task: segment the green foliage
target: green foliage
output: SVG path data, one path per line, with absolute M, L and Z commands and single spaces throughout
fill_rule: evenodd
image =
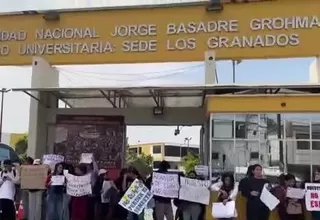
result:
M 143 153 L 138 155 L 137 154 L 132 152 L 128 152 L 126 160 L 127 166 L 131 166 L 137 169 L 141 175 L 145 177 L 146 176 L 152 172 L 153 161 L 153 157 L 151 155 L 147 155 Z
M 23 160 L 27 157 L 28 141 L 28 136 L 26 135 L 24 136 L 17 141 L 15 145 L 15 151 L 19 156 L 21 160 Z
M 188 173 L 192 171 L 194 171 L 195 166 L 200 164 L 200 156 L 195 154 L 191 152 L 188 152 L 188 154 L 182 158 L 182 165 L 184 168 L 186 173 Z

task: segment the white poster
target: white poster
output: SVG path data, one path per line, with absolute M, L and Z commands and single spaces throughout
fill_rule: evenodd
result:
M 279 203 L 280 201 L 271 193 L 269 191 L 266 187 L 264 187 L 261 193 L 260 199 L 269 209 L 271 211 L 276 208 L 276 207 Z
M 64 185 L 65 181 L 65 176 L 63 175 L 55 175 L 51 177 L 51 185 Z
M 318 183 L 306 183 L 305 186 L 306 193 L 305 195 L 305 199 L 306 209 L 309 211 L 320 211 L 320 201 L 319 203 L 320 197 L 320 184 Z
M 91 175 L 89 174 L 82 176 L 76 176 L 69 174 L 66 175 L 67 183 L 67 194 L 71 196 L 79 197 L 92 194 L 91 179 Z
M 93 161 L 93 154 L 91 153 L 82 153 L 81 156 L 80 163 L 89 164 L 91 164 Z
M 299 199 L 303 199 L 305 195 L 305 191 L 304 189 L 294 188 L 289 188 L 291 187 L 287 188 L 287 191 L 286 196 L 289 198 Z
M 154 195 L 163 197 L 168 198 L 178 198 L 179 194 L 179 187 L 180 189 L 178 178 L 178 174 L 165 174 L 154 172 L 153 175 L 151 191 L 153 194 Z
M 152 196 L 152 194 L 144 184 L 140 181 L 136 179 L 130 186 L 128 190 L 127 190 L 125 194 L 120 201 L 119 204 L 126 209 L 131 212 L 133 212 L 137 214 L 140 214 L 147 205 L 150 200 L 151 200 Z
M 210 200 L 210 192 L 208 188 L 210 185 L 210 181 L 208 181 L 193 179 L 182 177 L 180 177 L 180 185 L 181 187 L 179 191 L 179 199 L 182 200 L 208 205 Z
M 210 176 L 209 175 L 209 167 L 204 165 L 199 165 L 195 166 L 195 171 L 197 174 L 198 175 L 206 177 Z
M 212 216 L 216 219 L 227 219 L 231 218 L 236 217 L 235 202 L 236 201 L 229 201 L 231 202 L 227 202 L 225 206 L 223 203 L 213 203 L 212 206 Z
M 42 158 L 43 164 L 51 166 L 53 166 L 58 163 L 60 163 L 64 161 L 64 156 L 60 155 L 52 154 L 46 154 L 48 155 L 43 155 L 43 160 Z

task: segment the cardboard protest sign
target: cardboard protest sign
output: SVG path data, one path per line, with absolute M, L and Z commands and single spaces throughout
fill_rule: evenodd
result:
M 320 184 L 318 183 L 306 183 L 305 186 L 306 193 L 305 194 L 305 199 L 306 209 L 309 211 L 320 211 Z
M 81 156 L 80 163 L 89 164 L 91 164 L 93 161 L 93 154 L 91 153 L 82 153 Z
M 210 200 L 210 192 L 208 188 L 210 185 L 210 181 L 208 181 L 193 179 L 182 177 L 180 177 L 180 185 L 181 187 L 179 191 L 179 199 L 182 200 L 208 205 Z
M 45 182 L 48 174 L 48 170 L 47 166 L 43 165 L 36 165 L 38 166 L 32 165 L 22 165 L 21 168 L 21 172 L 20 176 L 21 180 L 21 189 L 46 189 Z
M 67 194 L 71 196 L 78 197 L 85 196 L 83 195 L 88 195 L 92 194 L 91 179 L 91 175 L 89 174 L 82 176 L 76 176 L 69 174 L 66 175 L 67 183 Z
M 119 204 L 120 205 L 129 211 L 137 214 L 141 214 L 141 213 L 151 199 L 152 198 L 152 194 L 144 184 L 140 181 L 136 179 L 130 186 L 120 201 Z
M 299 199 L 303 199 L 305 195 L 305 190 L 303 189 L 296 188 L 292 188 L 288 187 L 287 189 L 286 196 L 289 198 Z
M 168 198 L 178 198 L 179 194 L 179 187 L 180 189 L 178 178 L 178 174 L 166 174 L 158 173 L 154 172 L 153 175 L 151 193 L 152 191 L 153 195 L 160 196 Z

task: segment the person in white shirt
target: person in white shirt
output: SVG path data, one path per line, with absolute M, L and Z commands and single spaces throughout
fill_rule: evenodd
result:
M 12 169 L 13 167 L 11 160 L 5 160 L 3 163 L 4 169 L 0 174 L 0 213 L 1 219 L 8 220 L 15 220 L 16 218 L 16 213 L 14 203 L 14 199 L 16 191 L 16 187 L 15 185 L 19 183 L 19 176 L 17 170 Z
M 232 173 L 225 173 L 227 174 L 223 174 L 220 181 L 212 185 L 211 184 L 210 190 L 219 192 L 217 202 L 221 202 L 225 205 L 227 202 L 231 201 L 235 201 L 238 193 L 238 183 L 235 183 L 234 177 Z M 233 218 L 229 218 L 229 220 L 235 219 Z

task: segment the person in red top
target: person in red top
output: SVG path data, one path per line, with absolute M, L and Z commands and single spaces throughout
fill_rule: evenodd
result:
M 76 197 L 73 196 L 71 199 L 71 220 L 88 220 L 88 207 L 89 196 L 87 195 L 84 196 Z M 86 175 L 87 171 L 87 169 L 85 165 L 83 164 L 79 164 L 75 169 L 75 175 L 80 176 Z

